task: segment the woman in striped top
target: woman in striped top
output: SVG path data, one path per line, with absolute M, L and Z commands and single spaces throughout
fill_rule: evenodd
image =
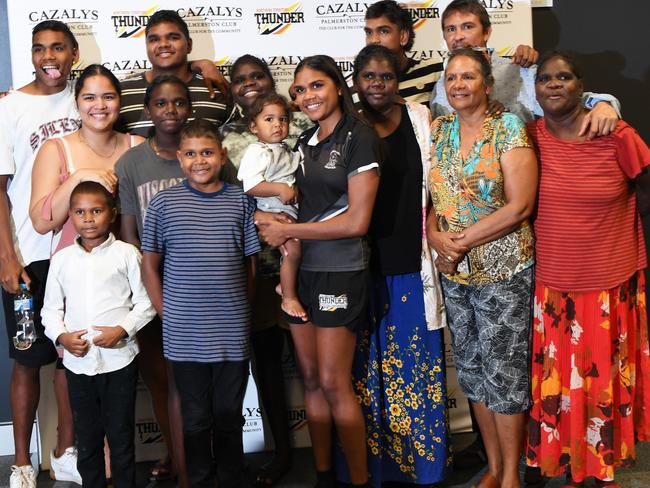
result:
M 643 270 L 646 266 L 646 255 L 634 186 L 647 178 L 644 170 L 650 163 L 650 151 L 635 130 L 620 120 L 613 134 L 591 140 L 579 136 L 580 126 L 587 112 L 580 103 L 583 88 L 581 74 L 571 57 L 557 52 L 546 55 L 540 60 L 536 81 L 536 94 L 545 116 L 529 125 L 529 132 L 538 148 L 541 166 L 538 212 L 535 224 L 537 268 L 534 312 L 532 382 L 533 406 L 528 427 L 527 464 L 541 468 L 545 476 L 556 476 L 566 472 L 566 486 L 582 486 L 586 477 L 595 477 L 597 486 L 614 486 L 614 467 L 633 464 L 635 456 L 635 441 L 650 438 L 650 413 L 644 406 L 650 404 L 650 365 Z

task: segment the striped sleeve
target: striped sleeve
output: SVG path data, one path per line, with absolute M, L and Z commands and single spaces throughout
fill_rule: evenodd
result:
M 159 194 L 151 201 L 146 214 L 141 242 L 141 248 L 142 252 L 150 252 L 159 254 L 163 254 L 165 249 L 163 235 L 161 207 L 163 195 Z
M 436 62 L 429 60 L 414 61 L 409 69 L 400 79 L 398 88 L 400 96 L 410 103 L 419 103 L 428 106 L 432 95 L 433 88 L 444 70 L 443 62 Z
M 618 125 L 613 135 L 617 144 L 618 160 L 620 166 L 628 178 L 633 179 L 639 176 L 645 167 L 650 166 L 650 150 L 636 130 L 623 121 L 619 121 Z
M 258 236 L 256 227 L 254 223 L 254 217 L 256 206 L 254 199 L 248 196 L 244 195 L 244 208 L 245 216 L 243 225 L 244 237 L 244 255 L 249 256 L 257 253 L 261 251 L 261 247 Z

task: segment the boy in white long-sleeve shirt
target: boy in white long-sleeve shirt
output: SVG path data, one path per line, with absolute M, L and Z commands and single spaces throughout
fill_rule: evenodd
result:
M 70 197 L 70 217 L 79 235 L 74 244 L 53 256 L 47 281 L 44 304 L 41 314 L 46 336 L 65 347 L 63 362 L 65 367 L 77 441 L 78 457 L 77 466 L 85 487 L 106 487 L 103 444 L 106 435 L 110 449 L 114 488 L 135 488 L 135 464 L 134 441 L 137 368 L 134 360 L 139 350 L 134 334 L 154 317 L 155 313 L 141 279 L 141 256 L 134 246 L 115 239 L 109 230 L 117 215 L 113 196 L 99 183 L 87 181 L 76 186 Z

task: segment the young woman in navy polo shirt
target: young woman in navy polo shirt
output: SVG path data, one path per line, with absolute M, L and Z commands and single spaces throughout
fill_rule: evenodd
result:
M 286 223 L 279 218 L 258 222 L 262 236 L 270 245 L 279 246 L 289 239 L 300 239 L 302 244 L 302 259 L 299 276 L 298 295 L 310 318 L 307 323 L 292 324 L 291 330 L 304 383 L 306 408 L 318 476 L 317 488 L 334 486 L 331 453 L 331 426 L 334 421 L 345 454 L 353 486 L 366 486 L 368 481 L 364 421 L 351 384 L 351 367 L 355 349 L 356 331 L 366 323 L 367 317 L 369 247 L 366 238 L 379 181 L 380 142 L 374 130 L 359 118 L 344 78 L 332 58 L 322 55 L 307 57 L 297 66 L 292 90 L 299 108 L 317 125 L 301 134 L 296 145 L 302 156 L 296 179 L 300 197 L 298 223 Z

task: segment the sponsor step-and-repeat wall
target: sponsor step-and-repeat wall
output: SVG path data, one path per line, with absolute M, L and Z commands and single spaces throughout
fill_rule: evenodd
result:
M 197 0 L 193 2 L 130 0 L 116 0 L 97 7 L 98 2 L 79 0 L 59 0 L 53 8 L 51 2 L 7 0 L 9 13 L 13 83 L 18 87 L 30 81 L 33 72 L 28 53 L 31 28 L 40 21 L 54 19 L 67 22 L 80 42 L 80 60 L 74 67 L 74 74 L 78 74 L 86 65 L 101 62 L 119 77 L 150 67 L 145 51 L 144 32 L 149 16 L 159 9 L 175 9 L 188 24 L 193 41 L 192 59 L 211 59 L 227 73 L 229 67 L 238 56 L 248 53 L 263 57 L 268 63 L 279 86 L 285 90 L 291 83 L 295 66 L 304 56 L 322 53 L 329 54 L 337 60 L 345 74 L 351 74 L 353 58 L 364 43 L 363 25 L 366 8 L 374 2 L 343 2 L 268 0 L 263 2 L 228 0 L 212 2 Z M 532 45 L 531 9 L 529 0 L 483 0 L 490 13 L 493 27 L 490 45 L 506 56 L 519 44 Z M 416 59 L 440 59 L 447 53 L 441 34 L 440 16 L 450 0 L 430 0 L 422 2 L 404 2 L 414 21 L 416 41 L 409 55 Z
M 13 87 L 19 87 L 31 81 L 33 73 L 30 57 L 31 29 L 42 20 L 59 20 L 68 23 L 80 43 L 80 60 L 73 68 L 73 76 L 77 76 L 87 66 L 93 63 L 102 63 L 119 77 L 150 68 L 145 49 L 145 27 L 150 16 L 159 9 L 174 9 L 187 23 L 194 43 L 190 59 L 212 59 L 227 75 L 229 66 L 241 55 L 249 53 L 265 58 L 281 92 L 286 92 L 291 82 L 296 64 L 306 56 L 325 52 L 335 58 L 346 75 L 351 75 L 353 59 L 364 44 L 364 11 L 374 2 L 344 2 L 273 0 L 261 2 L 249 0 L 196 0 L 191 2 L 135 0 L 117 0 L 102 3 L 79 0 L 60 0 L 56 2 L 7 0 L 12 65 Z M 503 55 L 512 54 L 518 44 L 532 45 L 531 0 L 482 0 L 490 14 L 493 30 L 489 45 Z M 446 50 L 441 31 L 441 14 L 450 0 L 430 0 L 421 2 L 404 2 L 414 21 L 416 39 L 410 56 L 417 60 L 445 58 Z M 138 393 L 136 434 L 139 460 L 155 459 L 163 453 L 162 437 L 152 413 L 150 399 L 145 388 L 140 385 Z M 288 417 L 296 447 L 309 445 L 304 404 L 299 376 L 288 348 L 284 362 L 290 409 Z M 262 413 L 253 382 L 250 380 L 244 406 L 246 451 L 258 451 L 270 446 L 265 440 Z M 466 402 L 456 380 L 451 353 L 447 351 L 448 404 L 452 431 L 462 431 L 472 428 Z M 40 410 L 40 417 L 54 415 L 46 406 Z M 44 443 L 42 452 L 48 452 L 49 446 Z M 56 422 L 43 422 L 51 428 Z M 44 455 L 45 468 L 49 459 Z M 44 439 L 54 438 L 45 434 Z

